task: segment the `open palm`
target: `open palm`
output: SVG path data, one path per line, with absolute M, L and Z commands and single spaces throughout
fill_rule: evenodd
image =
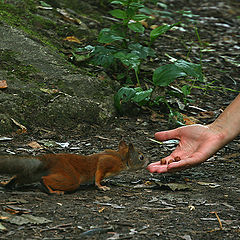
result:
M 210 157 L 223 146 L 223 136 L 216 131 L 211 129 L 211 125 L 207 126 L 199 125 L 192 125 L 178 128 L 173 130 L 158 132 L 154 135 L 157 140 L 164 141 L 172 139 L 176 139 L 180 141 L 176 148 L 171 154 L 160 161 L 150 164 L 147 168 L 151 173 L 155 172 L 159 173 L 177 171 L 198 165 L 206 160 Z

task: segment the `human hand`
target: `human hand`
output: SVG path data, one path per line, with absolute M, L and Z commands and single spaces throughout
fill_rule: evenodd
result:
M 179 140 L 179 143 L 175 150 L 168 156 L 157 162 L 151 163 L 147 168 L 150 172 L 154 173 L 155 172 L 159 173 L 179 171 L 188 168 L 195 166 L 205 161 L 221 148 L 225 144 L 224 140 L 224 136 L 221 132 L 216 129 L 211 125 L 205 126 L 197 124 L 182 127 L 172 130 L 154 133 L 157 140 L 164 141 L 172 139 L 176 139 Z

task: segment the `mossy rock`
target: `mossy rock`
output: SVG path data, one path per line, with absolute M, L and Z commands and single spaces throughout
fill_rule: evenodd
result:
M 85 74 L 63 58 L 56 49 L 51 47 L 50 45 L 36 39 L 24 30 L 11 25 L 7 21 L 0 24 L 0 59 L 1 63 L 0 68 L 1 80 L 7 80 L 8 88 L 0 91 L 0 134 L 10 133 L 16 130 L 16 126 L 11 119 L 13 119 L 26 127 L 30 131 L 39 128 L 57 129 L 55 130 L 68 129 L 73 130 L 81 125 L 100 125 L 105 123 L 114 116 L 113 97 L 114 92 L 107 81 L 100 80 L 96 77 Z

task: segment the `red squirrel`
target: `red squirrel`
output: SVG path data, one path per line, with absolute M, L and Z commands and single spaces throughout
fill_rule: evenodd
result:
M 0 174 L 10 174 L 15 175 L 10 181 L 0 184 L 8 188 L 14 188 L 15 186 L 37 182 L 41 183 L 47 193 L 54 194 L 64 194 L 64 192 L 69 192 L 74 191 L 79 188 L 80 185 L 95 180 L 95 185 L 102 190 L 110 190 L 109 187 L 101 185 L 101 180 L 109 176 L 115 175 L 124 170 L 136 170 L 145 167 L 148 162 L 141 153 L 135 150 L 132 142 L 128 145 L 122 140 L 121 140 L 117 151 L 113 150 L 106 150 L 102 152 L 90 155 L 66 154 L 62 153 L 56 154 L 47 154 L 36 156 L 26 156 L 4 155 L 0 155 Z

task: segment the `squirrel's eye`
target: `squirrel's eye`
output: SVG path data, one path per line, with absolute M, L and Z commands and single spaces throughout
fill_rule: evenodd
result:
M 139 157 L 140 160 L 143 160 L 144 158 L 143 154 L 142 156 L 141 154 Z

